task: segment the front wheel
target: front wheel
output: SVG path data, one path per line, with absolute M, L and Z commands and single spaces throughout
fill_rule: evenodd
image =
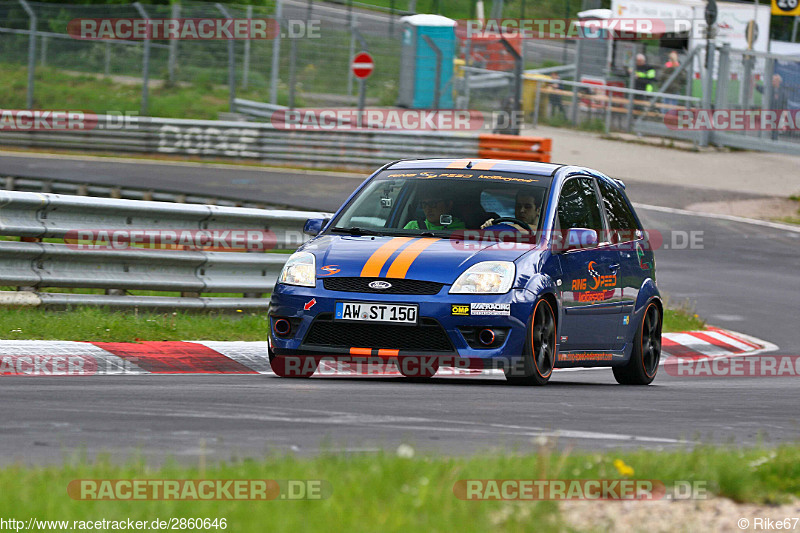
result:
M 619 384 L 634 385 L 648 385 L 653 381 L 657 373 L 661 352 L 661 339 L 663 318 L 657 304 L 650 302 L 647 307 L 643 316 L 641 324 L 634 338 L 632 355 L 628 363 L 624 366 L 613 368 L 614 377 Z
M 504 369 L 508 382 L 517 385 L 544 385 L 548 382 L 554 368 L 556 352 L 556 324 L 554 311 L 550 303 L 545 299 L 540 299 L 536 303 L 528 325 L 528 332 L 521 360 L 513 360 L 509 366 Z

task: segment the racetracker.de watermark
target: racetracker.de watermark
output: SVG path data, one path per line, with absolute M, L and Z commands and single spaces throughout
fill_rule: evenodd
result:
M 702 131 L 796 131 L 800 130 L 800 110 L 796 109 L 685 109 L 683 110 L 671 110 L 664 114 L 664 122 L 667 127 L 673 130 Z
M 497 229 L 469 230 L 455 230 L 450 237 L 451 246 L 459 250 L 479 250 L 486 246 L 486 242 L 496 242 L 496 249 L 515 250 L 527 250 L 541 242 L 549 242 L 553 251 L 568 251 L 596 246 L 596 242 L 589 240 L 590 233 L 575 233 L 568 230 L 538 231 L 529 232 L 512 229 L 501 229 L 499 224 Z M 646 230 L 617 230 L 606 233 L 598 232 L 598 242 L 611 243 L 620 250 L 637 252 L 645 250 L 700 250 L 707 249 L 712 241 L 704 230 L 673 230 L 663 231 L 652 229 Z M 646 235 L 646 242 L 642 240 Z
M 675 481 L 669 485 L 659 480 L 607 479 L 564 479 L 560 480 L 542 479 L 463 479 L 457 481 L 453 487 L 454 495 L 461 500 L 516 501 L 555 501 L 578 500 L 615 501 L 648 501 L 666 499 L 708 499 L 707 481 Z
M 503 112 L 488 114 L 473 110 L 452 110 L 392 109 L 368 108 L 361 111 L 351 108 L 312 108 L 273 112 L 270 121 L 275 128 L 287 130 L 338 131 L 372 129 L 406 131 L 464 131 L 491 128 L 496 124 L 505 124 L 510 122 L 509 113 Z
M 69 230 L 64 237 L 64 242 L 73 250 L 122 250 L 133 248 L 178 250 L 243 251 L 264 251 L 277 248 L 278 240 L 277 236 L 272 230 L 234 229 L 181 230 L 147 229 L 86 229 L 82 230 Z M 287 232 L 283 236 L 284 242 L 292 242 L 299 245 L 304 240 L 301 232 Z
M 676 377 L 721 377 L 725 378 L 736 377 L 800 377 L 800 355 L 751 355 L 742 357 L 732 357 L 678 356 L 667 358 L 663 366 L 668 375 Z
M 97 129 L 116 130 L 138 128 L 138 121 L 134 120 L 138 113 L 131 112 L 108 111 L 101 115 L 80 110 L 22 110 L 0 109 L 0 131 L 84 131 Z
M 633 18 L 591 19 L 530 19 L 496 18 L 487 20 L 471 19 L 462 19 L 458 21 L 456 31 L 458 36 L 463 39 L 497 39 L 501 37 L 508 39 L 545 39 L 550 40 L 571 39 L 597 39 L 636 40 L 662 34 L 668 31 L 691 32 L 696 25 L 689 19 Z
M 323 480 L 224 479 L 78 479 L 70 482 L 67 487 L 67 493 L 73 500 L 159 500 L 178 501 L 240 500 L 249 501 L 292 500 L 321 500 L 329 498 L 333 492 L 331 482 Z
M 321 20 L 287 20 L 283 26 L 284 30 L 276 20 L 271 18 L 235 18 L 209 17 L 207 18 L 155 18 L 151 19 L 139 18 L 79 18 L 71 20 L 67 26 L 67 32 L 72 38 L 82 40 L 274 40 L 277 36 L 293 38 L 321 38 Z

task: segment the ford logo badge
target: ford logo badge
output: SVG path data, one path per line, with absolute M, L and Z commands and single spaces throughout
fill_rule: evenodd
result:
M 382 290 L 387 289 L 392 287 L 392 284 L 388 282 L 384 281 L 373 281 L 368 284 L 368 288 L 369 287 L 373 289 Z

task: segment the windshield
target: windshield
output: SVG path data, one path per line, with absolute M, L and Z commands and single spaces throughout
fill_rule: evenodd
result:
M 375 178 L 350 202 L 331 226 L 331 231 L 357 234 L 422 235 L 450 236 L 464 230 L 478 230 L 482 229 L 517 231 L 541 231 L 543 206 L 551 180 L 550 176 L 540 176 L 517 173 L 445 169 L 413 170 L 386 170 Z M 502 217 L 515 219 L 496 224 L 492 221 Z

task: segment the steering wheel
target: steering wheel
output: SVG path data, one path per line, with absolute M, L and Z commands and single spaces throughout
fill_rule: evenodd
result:
M 526 231 L 531 232 L 533 231 L 529 224 L 521 220 L 514 217 L 501 217 L 493 219 L 493 224 L 496 224 L 504 222 L 511 222 L 523 227 Z

